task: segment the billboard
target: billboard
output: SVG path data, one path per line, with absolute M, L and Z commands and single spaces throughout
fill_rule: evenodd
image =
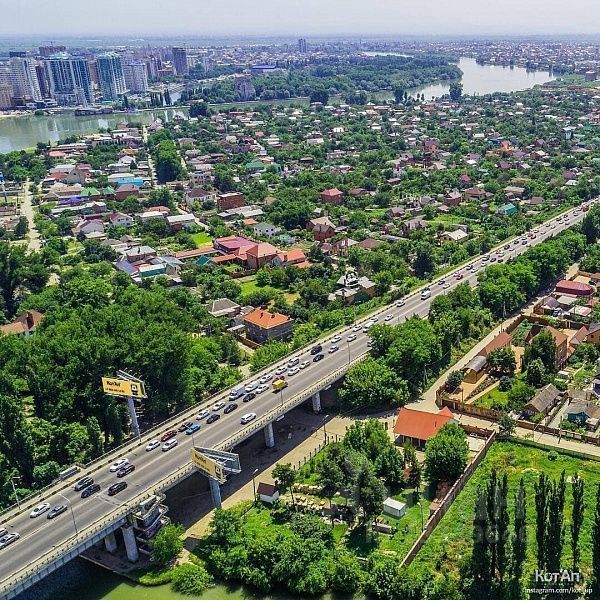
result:
M 139 382 L 116 378 L 106 377 L 102 377 L 102 385 L 104 392 L 109 395 L 126 397 L 141 398 L 145 398 L 146 396 L 143 383 Z
M 221 483 L 224 483 L 226 479 L 223 467 L 221 464 L 194 448 L 191 451 L 191 456 L 193 465 L 205 474 L 217 480 Z

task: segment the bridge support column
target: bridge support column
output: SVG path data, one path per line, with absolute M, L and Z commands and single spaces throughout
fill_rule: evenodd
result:
M 264 434 L 265 446 L 268 448 L 275 448 L 275 443 L 273 427 L 272 421 L 263 428 Z
M 137 562 L 139 559 L 139 553 L 133 527 L 131 526 L 127 526 L 125 527 L 121 527 L 125 544 L 127 557 L 130 562 Z
M 117 541 L 114 532 L 112 532 L 105 537 L 104 540 L 105 547 L 108 552 L 113 553 L 117 550 Z
M 321 401 L 320 392 L 316 392 L 316 393 L 312 395 L 312 408 L 314 413 L 317 414 L 321 412 Z
M 211 477 L 209 477 L 210 490 L 213 504 L 216 509 L 220 509 L 222 506 L 220 486 L 219 482 Z
M 133 397 L 128 397 L 128 405 L 131 422 L 132 431 L 136 437 L 140 437 L 140 430 L 138 421 L 137 416 L 135 410 L 134 401 Z

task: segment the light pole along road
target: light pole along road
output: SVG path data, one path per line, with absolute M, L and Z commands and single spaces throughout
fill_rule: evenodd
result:
M 156 482 L 190 464 L 190 451 L 193 445 L 192 437 L 180 432 L 177 436 L 178 445 L 165 453 L 159 448 L 145 452 L 146 443 L 187 420 L 193 421 L 200 408 L 207 408 L 218 400 L 228 400 L 229 389 L 201 404 L 183 413 L 118 449 L 91 465 L 66 482 L 59 483 L 34 497 L 21 502 L 20 509 L 16 507 L 0 516 L 0 525 L 10 532 L 18 532 L 21 538 L 4 549 L 0 549 L 0 596 L 12 577 L 39 560 L 72 537 L 75 527 L 81 535 L 94 523 L 110 514 L 127 502 L 154 488 Z M 238 402 L 239 408 L 230 414 L 222 414 L 217 422 L 207 426 L 204 420 L 200 421 L 202 429 L 194 435 L 197 446 L 216 447 L 229 437 L 251 430 L 253 423 L 240 425 L 240 416 L 248 412 L 255 412 L 258 420 L 280 407 L 282 403 L 318 384 L 328 376 L 368 353 L 368 336 L 363 327 L 370 317 L 366 317 L 353 326 L 348 327 L 319 342 L 323 345 L 324 360 L 314 363 L 309 348 L 293 353 L 301 362 L 306 361 L 310 364 L 294 376 L 286 376 L 289 386 L 279 394 L 267 390 L 248 403 Z M 465 282 L 476 286 L 478 272 L 489 264 L 492 255 L 505 261 L 522 253 L 532 246 L 580 222 L 586 213 L 577 207 L 534 229 L 536 237 L 532 239 L 524 236 L 511 240 L 509 249 L 501 250 L 508 242 L 443 276 L 446 285 L 440 285 L 437 280 L 430 284 L 431 297 L 423 301 L 419 290 L 377 312 L 377 323 L 397 324 L 414 315 L 426 316 L 432 299 Z M 120 457 L 127 457 L 137 468 L 125 478 L 129 487 L 114 498 L 107 495 L 107 487 L 118 480 L 114 473 L 109 473 L 109 464 Z M 54 505 L 65 503 L 65 498 L 70 504 L 70 510 L 50 521 L 44 515 L 30 519 L 29 512 L 34 504 L 44 501 Z M 85 475 L 91 475 L 101 486 L 101 491 L 86 499 L 80 499 L 80 492 L 74 492 L 72 483 Z M 274 372 L 277 367 L 288 363 L 286 358 L 244 382 L 258 380 L 266 372 Z M 337 352 L 329 353 L 333 336 L 340 336 Z M 347 340 L 353 333 L 357 339 Z

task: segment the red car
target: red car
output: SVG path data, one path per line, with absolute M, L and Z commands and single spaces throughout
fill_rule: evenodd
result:
M 193 422 L 189 421 L 191 422 L 186 422 L 181 425 L 178 429 L 179 432 L 183 432 L 193 425 Z
M 178 431 L 174 430 L 170 430 L 166 432 L 160 437 L 161 442 L 164 442 L 176 436 Z
M 463 274 L 461 273 L 457 273 L 456 275 L 455 273 L 455 277 L 458 281 L 459 280 L 463 279 Z

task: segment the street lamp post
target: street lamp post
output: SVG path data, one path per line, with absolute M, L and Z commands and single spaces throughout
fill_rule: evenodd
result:
M 328 415 L 324 415 L 323 420 L 323 428 L 325 443 L 327 439 L 326 424 L 326 420 L 328 417 Z
M 252 472 L 253 491 L 253 502 L 255 505 L 257 496 L 256 492 L 256 488 L 255 477 L 258 472 L 258 469 L 254 469 L 253 474 Z
M 283 408 L 283 387 L 280 391 L 280 403 Z
M 351 342 L 347 341 L 348 353 L 348 363 L 349 365 L 351 360 L 350 347 L 350 343 Z
M 20 509 L 20 503 L 19 499 L 15 485 L 15 480 L 20 481 L 20 477 L 18 476 L 14 476 L 12 477 L 11 478 L 11 482 L 13 491 L 18 508 Z
M 72 504 L 68 498 L 61 493 L 57 494 L 64 499 L 68 503 L 72 517 L 75 533 L 77 536 L 78 534 L 78 530 L 73 510 Z

